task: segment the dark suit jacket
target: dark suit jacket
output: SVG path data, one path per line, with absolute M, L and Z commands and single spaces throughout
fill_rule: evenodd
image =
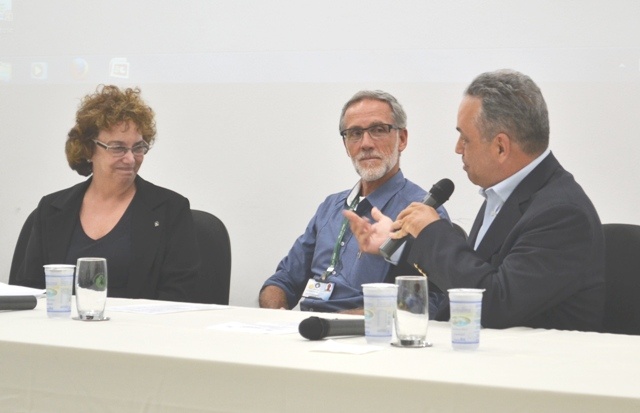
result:
M 138 176 L 135 181 L 137 192 L 132 203 L 132 265 L 125 298 L 141 298 L 178 301 L 189 301 L 193 295 L 200 260 L 194 226 L 188 199 L 174 192 L 147 182 Z M 92 178 L 72 187 L 43 197 L 39 203 L 23 263 L 18 272 L 16 284 L 37 288 L 45 288 L 43 264 L 64 263 L 78 217 L 83 198 Z
M 515 326 L 525 326 L 540 328 L 597 331 L 601 328 L 605 300 L 604 279 L 604 238 L 599 218 L 592 203 L 570 173 L 564 170 L 551 153 L 519 184 L 503 206 L 476 250 L 472 249 L 484 215 L 484 204 L 478 215 L 470 233 L 468 243 L 445 221 L 437 221 L 426 227 L 413 242 L 408 258 L 409 262 L 417 265 L 427 273 L 430 280 L 444 291 L 450 288 L 484 288 L 481 325 L 492 328 L 505 328 Z M 447 305 L 440 308 L 437 319 L 446 321 L 449 317 L 449 309 Z

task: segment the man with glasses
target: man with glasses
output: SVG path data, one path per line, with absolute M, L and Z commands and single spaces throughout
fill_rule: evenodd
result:
M 342 214 L 343 210 L 348 209 L 368 219 L 380 211 L 394 217 L 411 202 L 424 200 L 426 193 L 423 189 L 406 179 L 400 169 L 400 155 L 407 145 L 406 115 L 400 103 L 390 94 L 380 91 L 362 91 L 355 94 L 343 107 L 339 126 L 347 154 L 351 159 L 360 180 L 352 189 L 331 195 L 321 204 L 302 235 L 296 241 L 286 257 L 279 264 L 275 273 L 264 284 L 259 295 L 260 307 L 292 309 L 300 302 L 300 309 L 308 311 L 362 313 L 363 304 L 362 283 L 393 282 L 396 274 L 416 271 L 407 267 L 392 266 L 380 257 L 360 253 L 358 245 Z M 448 218 L 445 210 L 441 207 L 438 211 L 443 218 Z M 437 305 L 434 290 L 433 308 Z
M 38 288 L 45 288 L 43 264 L 75 264 L 79 257 L 94 256 L 108 258 L 108 293 L 110 297 L 143 298 L 177 301 L 193 301 L 200 258 L 188 199 L 174 192 L 146 181 L 139 176 L 138 172 L 155 138 L 156 130 L 153 110 L 143 102 L 138 89 L 121 90 L 115 86 L 106 85 L 84 98 L 76 115 L 76 123 L 68 134 L 65 149 L 69 166 L 79 174 L 90 177 L 82 183 L 43 197 L 36 210 L 33 226 L 25 255 L 16 257 L 22 261 L 15 278 L 17 284 Z

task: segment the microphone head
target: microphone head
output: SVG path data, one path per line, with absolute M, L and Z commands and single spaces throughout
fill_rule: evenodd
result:
M 328 324 L 326 320 L 319 317 L 312 316 L 300 322 L 299 327 L 299 331 L 300 335 L 307 339 L 312 340 L 319 340 L 325 337 L 328 331 Z
M 441 205 L 449 199 L 454 190 L 454 184 L 449 178 L 444 178 L 439 181 L 433 185 L 430 191 L 430 195 L 437 201 L 438 201 L 438 205 Z

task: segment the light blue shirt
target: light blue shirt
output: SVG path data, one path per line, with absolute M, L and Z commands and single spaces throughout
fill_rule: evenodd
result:
M 289 305 L 294 306 L 300 300 L 307 282 L 311 278 L 319 279 L 330 265 L 332 256 L 344 219 L 342 211 L 348 208 L 353 198 L 359 194 L 360 182 L 352 189 L 328 196 L 320 206 L 304 232 L 295 242 L 288 254 L 279 264 L 275 273 L 263 285 L 277 285 L 285 292 Z M 348 227 L 339 248 L 339 259 L 334 270 L 325 281 L 335 283 L 331 297 L 326 301 L 316 298 L 304 298 L 300 303 L 301 310 L 332 312 L 363 307 L 362 283 L 384 282 L 390 270 L 390 265 L 380 255 L 360 254 L 358 242 Z M 384 214 L 393 219 L 412 202 L 421 202 L 424 198 L 427 192 L 404 177 L 401 170 L 387 182 L 360 202 L 355 212 L 368 218 L 373 222 L 370 212 L 370 207 L 375 206 Z M 437 210 L 443 218 L 448 218 L 446 211 L 442 208 Z
M 526 166 L 508 178 L 487 189 L 480 189 L 479 193 L 486 199 L 486 204 L 482 226 L 479 230 L 475 244 L 474 249 L 477 249 L 481 241 L 506 201 L 523 179 L 550 154 L 550 149 L 548 149 Z

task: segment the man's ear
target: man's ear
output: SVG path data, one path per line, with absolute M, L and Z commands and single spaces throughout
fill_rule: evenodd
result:
M 507 159 L 511 152 L 512 148 L 512 140 L 507 134 L 503 133 L 499 133 L 494 139 L 494 144 L 495 144 L 498 156 L 502 159 Z
M 399 132 L 398 136 L 400 140 L 398 148 L 399 152 L 401 152 L 407 147 L 408 141 L 408 132 L 406 128 L 404 129 L 400 129 Z

